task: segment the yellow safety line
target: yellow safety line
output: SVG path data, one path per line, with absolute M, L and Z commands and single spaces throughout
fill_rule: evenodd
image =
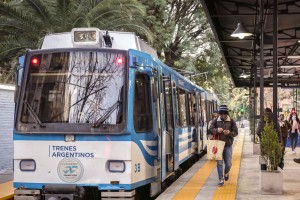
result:
M 214 195 L 214 199 L 235 199 L 236 192 L 237 186 L 237 182 L 239 174 L 240 164 L 241 159 L 243 142 L 244 138 L 244 129 L 242 129 L 240 133 L 237 141 L 234 148 L 233 152 L 233 156 L 232 167 L 230 173 L 230 178 L 228 182 L 227 181 L 223 187 L 218 187 Z M 186 200 L 190 199 L 191 200 L 195 198 L 201 189 L 216 166 L 216 161 L 206 161 L 203 165 L 197 172 L 184 186 L 174 197 L 173 200 L 180 200 L 184 199 Z M 225 197 L 228 196 L 229 198 Z
M 9 181 L 11 182 L 5 182 L 7 183 L 0 184 L 0 200 L 4 200 L 13 199 L 14 195 L 13 181 Z
M 202 166 L 197 172 L 185 185 L 175 196 L 173 199 L 176 200 L 189 199 L 193 199 L 195 198 L 199 191 L 205 183 L 208 178 L 216 166 L 216 161 L 207 161 L 207 162 L 202 165 Z
M 223 187 L 217 187 L 213 197 L 214 200 L 234 200 L 236 196 L 237 187 L 239 174 L 240 172 L 240 165 L 241 161 L 243 144 L 244 138 L 244 129 L 242 129 L 239 134 L 239 137 L 235 145 L 233 152 L 232 167 L 229 173 L 230 177 L 228 181 L 225 181 L 225 183 Z

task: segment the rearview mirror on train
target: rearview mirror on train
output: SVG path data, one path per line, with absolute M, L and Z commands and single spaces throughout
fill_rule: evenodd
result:
M 16 72 L 15 89 L 14 100 L 15 104 L 18 97 L 19 93 L 19 89 L 21 85 L 23 71 L 25 56 L 20 56 L 19 59 L 19 64 L 18 68 Z

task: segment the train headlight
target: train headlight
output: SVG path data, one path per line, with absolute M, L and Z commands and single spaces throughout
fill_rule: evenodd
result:
M 109 160 L 108 163 L 108 168 L 109 172 L 117 172 L 121 173 L 125 172 L 126 166 L 124 161 L 120 160 Z
M 36 169 L 36 164 L 35 160 L 31 159 L 23 159 L 20 161 L 20 165 L 19 166 L 21 171 L 35 171 Z
M 100 45 L 100 36 L 103 36 L 98 28 L 74 28 L 71 33 L 72 35 L 72 41 L 75 46 L 88 46 L 93 45 L 91 46 L 98 45 L 96 46 Z

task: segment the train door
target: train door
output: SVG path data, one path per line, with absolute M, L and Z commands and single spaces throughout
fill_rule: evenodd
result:
M 162 143 L 162 149 L 164 149 L 164 154 L 162 154 L 162 159 L 165 163 L 165 172 L 163 178 L 165 179 L 167 178 L 174 173 L 175 169 L 174 160 L 175 158 L 174 153 L 175 147 L 174 149 L 175 144 L 174 135 L 174 124 L 173 105 L 171 76 L 164 76 L 163 74 L 162 89 L 162 95 L 164 102 L 162 109 L 163 109 L 164 116 L 162 122 L 165 129 L 164 133 L 164 137 L 161 139 L 165 142 Z
M 172 175 L 174 171 L 174 127 L 173 106 L 172 93 L 171 80 L 171 76 L 164 76 L 164 74 L 159 75 L 160 97 L 160 107 L 159 107 L 161 127 L 160 136 L 160 155 L 161 177 L 161 182 L 165 181 L 168 177 Z

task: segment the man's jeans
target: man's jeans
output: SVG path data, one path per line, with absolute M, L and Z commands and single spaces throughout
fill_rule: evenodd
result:
M 225 174 L 229 173 L 230 169 L 232 165 L 232 145 L 229 146 L 225 147 L 224 146 L 223 155 L 223 160 L 219 160 L 217 162 L 217 168 L 219 179 L 219 180 L 223 179 L 223 162 L 224 160 L 225 166 Z

